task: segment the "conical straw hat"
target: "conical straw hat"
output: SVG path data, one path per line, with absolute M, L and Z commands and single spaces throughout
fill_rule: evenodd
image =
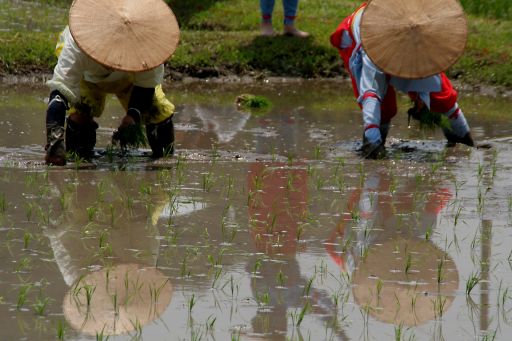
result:
M 147 268 L 137 264 L 122 264 L 114 267 L 93 272 L 83 277 L 74 284 L 65 296 L 63 303 L 63 312 L 66 319 L 73 328 L 85 334 L 94 336 L 100 333 L 107 335 L 118 335 L 131 332 L 150 323 L 159 318 L 169 305 L 173 294 L 173 287 L 166 276 L 154 268 Z
M 179 42 L 179 27 L 176 19 L 172 11 L 163 0 L 75 0 L 71 7 L 69 17 L 69 25 L 71 33 L 77 44 L 86 54 L 99 63 L 115 70 L 134 72 L 150 70 L 165 62 L 174 52 Z
M 374 63 L 385 72 L 391 75 L 411 79 L 422 78 L 433 75 L 446 70 L 458 60 L 465 49 L 467 38 L 467 21 L 460 3 L 456 0 L 372 0 L 367 6 L 362 15 L 360 31 L 363 48 Z

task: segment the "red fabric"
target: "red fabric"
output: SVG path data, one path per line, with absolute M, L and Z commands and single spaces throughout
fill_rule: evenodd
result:
M 430 93 L 430 111 L 438 113 L 444 113 L 449 112 L 453 108 L 457 101 L 458 93 L 453 87 L 450 81 L 444 72 L 440 73 L 441 81 L 441 91 L 435 92 Z M 418 97 L 417 93 L 412 92 L 408 95 L 414 102 Z
M 356 81 L 350 71 L 349 66 L 349 61 L 354 51 L 356 45 L 354 36 L 351 27 L 352 22 L 355 15 L 361 8 L 366 7 L 367 3 L 365 2 L 355 11 L 341 22 L 336 30 L 331 34 L 330 39 L 331 44 L 338 49 L 338 51 L 344 63 L 344 67 L 350 76 L 355 97 L 359 99 L 359 93 Z M 381 103 L 381 123 L 389 123 L 394 116 L 396 115 L 397 111 L 396 95 L 395 90 L 390 84 L 387 92 Z M 352 45 L 349 47 L 344 49 L 340 49 L 343 31 L 347 31 L 352 39 Z
M 364 129 L 367 130 L 373 128 L 379 128 L 379 126 L 375 124 L 371 124 L 369 125 Z

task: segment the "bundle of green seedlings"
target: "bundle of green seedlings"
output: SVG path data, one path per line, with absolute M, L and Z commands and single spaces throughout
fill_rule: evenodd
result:
M 450 130 L 451 128 L 449 120 L 445 115 L 431 111 L 425 106 L 419 110 L 416 106 L 408 110 L 408 125 L 410 125 L 410 121 L 411 117 L 416 120 L 419 121 L 421 129 L 433 129 L 437 127 Z
M 247 111 L 256 114 L 262 114 L 267 112 L 272 107 L 271 103 L 266 97 L 249 94 L 240 94 L 236 99 L 236 103 L 239 110 Z
M 131 125 L 122 130 L 118 131 L 114 133 L 113 141 L 129 141 L 128 146 L 136 148 L 145 147 L 147 144 L 146 136 L 142 124 L 134 124 L 136 125 Z

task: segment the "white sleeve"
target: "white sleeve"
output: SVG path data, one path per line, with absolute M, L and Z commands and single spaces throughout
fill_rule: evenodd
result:
M 74 41 L 68 28 L 66 28 L 62 34 L 64 38 L 64 46 L 59 56 L 57 65 L 55 67 L 53 77 L 47 83 L 51 90 L 57 90 L 61 92 L 71 104 L 76 103 L 80 96 L 80 85 L 88 57 L 81 51 Z

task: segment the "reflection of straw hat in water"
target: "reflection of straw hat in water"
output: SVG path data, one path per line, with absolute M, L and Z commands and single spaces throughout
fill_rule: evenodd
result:
M 355 299 L 360 306 L 370 308 L 369 314 L 381 321 L 388 323 L 402 323 L 407 326 L 419 324 L 434 319 L 440 312 L 435 310 L 435 301 L 444 302 L 443 312 L 447 310 L 453 301 L 455 293 L 458 287 L 458 272 L 449 256 L 430 242 L 419 240 L 408 240 L 400 238 L 377 245 L 372 245 L 368 251 L 367 257 L 359 264 L 358 268 L 354 273 L 353 280 L 355 285 L 353 290 Z M 438 285 L 437 277 L 438 264 L 443 259 L 442 283 Z M 382 280 L 382 288 L 378 296 L 378 279 Z M 406 273 L 408 257 L 411 261 L 410 271 Z
M 91 273 L 77 281 L 66 295 L 63 304 L 63 311 L 66 319 L 72 327 L 86 334 L 95 335 L 102 333 L 106 335 L 116 335 L 129 332 L 141 327 L 158 318 L 164 311 L 170 303 L 173 291 L 173 287 L 167 278 L 158 270 L 154 268 L 148 268 L 135 264 L 122 264 L 114 267 Z M 90 296 L 90 305 L 86 304 Z
M 361 38 L 364 49 L 372 61 L 386 73 L 403 78 L 421 78 L 433 75 L 446 70 L 460 58 L 465 48 L 467 37 L 467 23 L 461 4 L 456 0 L 372 0 L 364 11 L 362 16 L 360 30 Z
M 69 17 L 69 24 L 72 35 L 79 47 L 94 60 L 107 67 L 117 70 L 135 72 L 149 70 L 158 66 L 164 62 L 174 53 L 179 41 L 179 27 L 173 12 L 163 0 L 146 0 L 142 1 L 126 0 L 75 0 L 71 7 Z

